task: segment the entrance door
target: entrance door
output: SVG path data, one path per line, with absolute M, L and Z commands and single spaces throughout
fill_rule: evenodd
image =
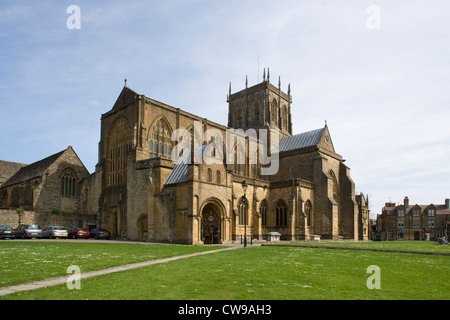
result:
M 219 216 L 211 207 L 207 206 L 203 211 L 202 220 L 202 238 L 205 244 L 216 244 L 220 242 L 220 221 Z
M 420 240 L 420 232 L 419 231 L 415 231 L 414 234 L 414 240 Z

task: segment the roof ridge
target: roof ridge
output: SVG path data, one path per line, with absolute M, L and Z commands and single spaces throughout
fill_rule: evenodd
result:
M 28 179 L 34 178 L 39 176 L 64 153 L 67 149 L 59 152 L 21 168 L 2 185 L 2 187 L 7 187 L 18 183 Z
M 322 135 L 326 127 L 321 128 L 301 133 L 287 137 L 285 137 L 280 140 L 279 149 L 280 152 L 294 150 L 312 146 L 316 146 L 319 142 Z

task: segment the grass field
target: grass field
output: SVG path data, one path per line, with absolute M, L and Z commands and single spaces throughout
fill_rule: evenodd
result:
M 445 253 L 450 254 L 450 246 L 444 245 L 439 245 L 434 241 L 385 241 L 363 242 L 308 242 L 284 243 L 279 245 L 308 246 L 328 247 L 368 249 L 398 251 L 428 252 L 439 253 Z
M 78 265 L 82 271 L 93 271 L 121 265 L 169 257 L 203 251 L 213 250 L 214 247 L 173 245 L 159 245 L 118 243 L 84 242 L 68 242 L 8 241 L 0 241 L 0 287 L 2 287 L 54 277 L 67 275 L 67 266 Z
M 66 285 L 55 286 L 6 296 L 0 299 L 146 299 L 183 300 L 187 299 L 218 300 L 238 299 L 247 300 L 347 299 L 446 300 L 450 299 L 450 257 L 391 253 L 331 250 L 327 249 L 272 247 L 248 247 L 184 259 L 137 269 L 82 280 L 81 290 L 69 290 Z M 79 243 L 36 243 L 5 242 L 0 244 L 2 255 L 2 267 L 4 263 L 3 254 L 6 243 L 10 246 L 9 250 L 26 250 L 33 256 L 32 252 L 54 252 L 47 257 L 48 261 L 56 261 L 55 257 L 61 253 L 75 250 L 71 258 L 61 265 L 63 275 L 67 263 L 74 264 L 80 263 L 81 270 L 103 268 L 130 260 L 140 261 L 152 259 L 164 255 L 169 256 L 188 253 L 189 250 L 210 250 L 212 247 L 165 246 L 118 244 L 98 244 L 94 247 Z M 15 281 L 9 280 L 7 276 L 1 275 L 1 282 L 18 282 L 17 276 L 22 272 L 22 282 L 49 275 L 47 270 L 53 263 L 40 260 L 26 270 L 18 271 Z M 366 283 L 371 274 L 366 271 L 371 264 L 380 267 L 380 289 L 368 289 Z M 419 251 L 435 250 L 434 243 L 418 242 L 421 247 Z M 398 243 L 396 250 L 403 250 L 413 243 Z M 7 260 L 8 264 L 17 261 L 10 256 Z M 97 253 L 90 253 L 95 248 Z

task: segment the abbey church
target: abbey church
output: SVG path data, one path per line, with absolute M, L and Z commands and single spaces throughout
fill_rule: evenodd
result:
M 228 93 L 228 125 L 219 124 L 137 93 L 125 84 L 112 109 L 101 115 L 101 134 L 98 146 L 98 162 L 94 173 L 89 174 L 71 147 L 47 163 L 54 166 L 53 201 L 60 196 L 61 201 L 52 203 L 53 207 L 63 204 L 78 215 L 80 224 L 105 228 L 111 231 L 115 238 L 160 242 L 195 244 L 230 243 L 241 239 L 245 234 L 253 239 L 266 240 L 269 233 L 278 232 L 283 240 L 308 240 L 318 236 L 322 239 L 345 239 L 368 240 L 368 212 L 364 197 L 355 194 L 355 185 L 341 155 L 337 154 L 327 125 L 312 131 L 295 134 L 292 126 L 291 111 L 292 99 L 289 86 L 287 92 L 270 83 L 269 75 L 261 83 L 248 87 L 247 82 L 241 91 Z M 19 183 L 36 181 L 25 172 L 36 172 L 21 163 L 0 188 L 0 207 L 9 209 L 21 206 Z M 45 188 L 40 186 L 46 178 L 43 163 L 28 165 L 41 168 L 41 178 L 35 182 L 36 188 L 27 190 L 32 193 Z M 271 162 L 263 161 L 260 140 L 276 147 L 266 151 Z M 30 195 L 27 210 L 35 210 L 36 196 Z M 230 131 L 240 137 L 229 143 L 227 138 Z M 67 161 L 60 165 L 54 164 L 63 157 Z M 88 222 L 83 216 L 92 217 Z

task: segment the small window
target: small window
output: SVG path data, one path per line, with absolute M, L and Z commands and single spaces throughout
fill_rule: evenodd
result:
M 267 202 L 264 200 L 263 200 L 260 207 L 260 211 L 262 226 L 267 226 Z
M 207 181 L 210 182 L 211 180 L 211 176 L 212 174 L 211 169 L 208 169 L 207 172 Z
M 221 183 L 221 176 L 220 171 L 216 171 L 216 183 Z
M 435 210 L 433 209 L 428 209 L 428 216 L 433 217 L 431 216 L 435 216 Z
M 312 226 L 312 204 L 310 200 L 307 200 L 305 204 L 305 214 L 307 218 L 307 226 Z

